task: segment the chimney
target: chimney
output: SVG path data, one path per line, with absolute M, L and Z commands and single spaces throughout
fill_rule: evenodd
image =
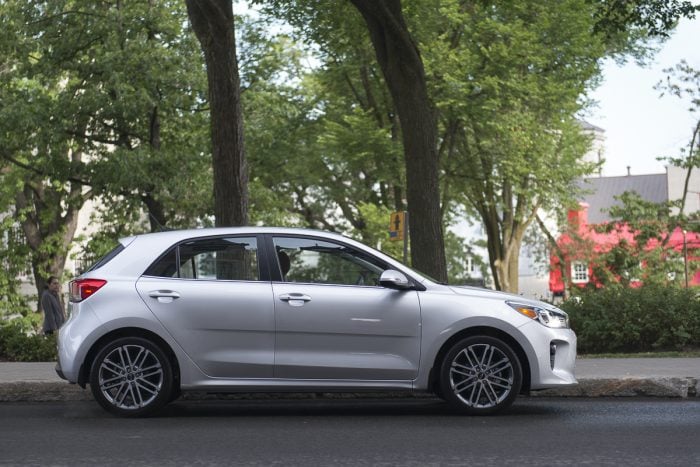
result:
M 579 229 L 586 227 L 588 224 L 588 212 L 589 204 L 584 202 L 579 202 L 579 210 L 571 209 L 569 210 L 567 218 L 569 225 L 574 228 Z
M 631 166 L 627 166 L 626 169 L 627 167 L 627 176 L 630 176 L 631 174 Z

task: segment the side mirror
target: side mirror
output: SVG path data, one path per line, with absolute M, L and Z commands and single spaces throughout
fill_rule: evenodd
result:
M 388 269 L 383 272 L 380 277 L 379 280 L 380 285 L 390 288 L 402 290 L 409 289 L 412 287 L 407 277 L 399 271 Z

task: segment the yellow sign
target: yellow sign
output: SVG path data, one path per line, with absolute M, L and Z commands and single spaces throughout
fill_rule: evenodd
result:
M 391 241 L 398 241 L 404 239 L 405 225 L 405 212 L 393 212 L 390 217 L 389 233 L 389 237 Z

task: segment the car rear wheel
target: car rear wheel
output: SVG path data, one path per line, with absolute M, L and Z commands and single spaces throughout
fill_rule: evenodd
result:
M 442 396 L 459 411 L 475 415 L 496 413 L 510 406 L 520 391 L 522 384 L 522 371 L 520 363 L 514 351 L 502 340 L 488 336 L 472 336 L 459 341 L 446 354 L 441 367 L 440 382 Z
M 132 417 L 149 415 L 161 408 L 170 401 L 173 390 L 173 377 L 172 366 L 164 351 L 157 345 L 146 339 L 138 337 L 123 337 L 110 342 L 101 348 L 92 364 L 90 374 L 90 384 L 93 395 L 97 402 L 108 411 L 119 416 Z

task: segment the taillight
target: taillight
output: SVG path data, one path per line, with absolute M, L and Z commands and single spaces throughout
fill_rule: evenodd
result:
M 89 297 L 98 291 L 103 286 L 108 282 L 106 280 L 98 279 L 77 279 L 70 282 L 70 300 L 73 302 L 79 302 Z

